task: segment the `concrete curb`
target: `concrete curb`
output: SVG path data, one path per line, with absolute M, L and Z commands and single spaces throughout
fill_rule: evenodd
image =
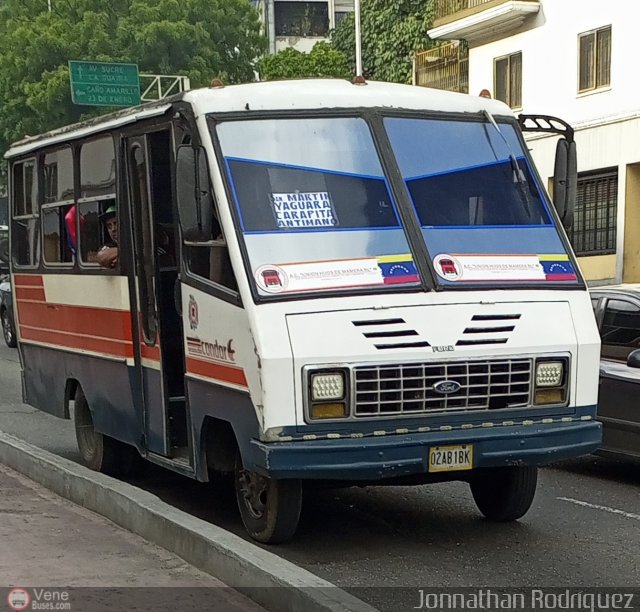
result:
M 103 516 L 126 529 L 176 554 L 192 565 L 214 576 L 272 612 L 377 612 L 374 608 L 327 581 L 221 528 L 190 515 L 167 504 L 154 495 L 33 446 L 15 437 L 0 431 L 0 462 L 21 473 L 67 499 Z

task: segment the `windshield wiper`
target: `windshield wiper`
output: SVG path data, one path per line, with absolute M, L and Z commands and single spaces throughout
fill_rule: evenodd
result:
M 523 207 L 529 219 L 532 219 L 532 210 L 528 184 L 526 177 L 516 158 L 510 145 L 491 113 L 485 109 L 483 113 L 489 123 L 493 126 L 504 142 L 509 152 L 509 160 L 511 165 L 513 176 L 513 181 L 517 188 Z

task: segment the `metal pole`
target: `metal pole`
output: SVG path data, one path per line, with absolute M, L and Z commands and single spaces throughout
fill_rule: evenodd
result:
M 267 0 L 265 5 L 266 17 L 266 26 L 269 44 L 269 50 L 271 54 L 276 54 L 276 43 L 275 14 L 275 5 L 274 0 Z
M 360 0 L 354 0 L 355 33 L 356 55 L 356 77 L 362 76 L 362 59 L 361 36 L 361 23 L 360 4 Z

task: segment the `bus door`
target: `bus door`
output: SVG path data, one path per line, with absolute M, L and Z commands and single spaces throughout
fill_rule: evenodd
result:
M 182 337 L 182 321 L 175 307 L 174 289 L 178 274 L 178 263 L 176 255 L 176 226 L 172 197 L 173 191 L 171 182 L 172 148 L 171 133 L 167 128 L 129 137 L 125 140 L 129 207 L 131 219 L 135 289 L 131 300 L 134 333 L 134 355 L 138 378 L 141 382 L 144 411 L 146 447 L 152 453 L 189 464 L 191 460 L 188 444 L 184 383 L 184 351 Z

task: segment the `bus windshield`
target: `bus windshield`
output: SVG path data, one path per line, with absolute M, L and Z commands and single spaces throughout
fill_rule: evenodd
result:
M 268 119 L 223 122 L 216 128 L 253 277 L 260 294 L 315 292 L 333 290 L 378 288 L 420 285 L 420 280 L 403 227 L 369 128 L 364 119 L 352 117 L 334 118 Z
M 317 117 L 223 121 L 216 128 L 239 225 L 247 250 L 251 272 L 259 294 L 265 295 L 343 290 L 378 289 L 420 286 L 420 273 L 385 172 L 367 120 L 359 117 Z M 515 122 L 497 122 L 489 115 L 472 120 L 388 117 L 383 121 L 395 158 L 387 161 L 399 167 L 404 185 L 406 212 L 418 221 L 425 245 L 432 262 L 437 282 L 445 287 L 466 284 L 502 287 L 521 283 L 579 283 L 575 266 L 554 223 L 546 195 L 541 188 L 519 138 Z
M 550 205 L 535 178 L 518 136 L 514 123 L 495 123 L 492 117 L 487 116 L 485 121 L 469 121 L 388 117 L 384 119 L 384 124 L 440 283 L 445 285 L 465 283 L 501 285 L 517 282 L 579 282 L 574 267 L 549 212 Z

